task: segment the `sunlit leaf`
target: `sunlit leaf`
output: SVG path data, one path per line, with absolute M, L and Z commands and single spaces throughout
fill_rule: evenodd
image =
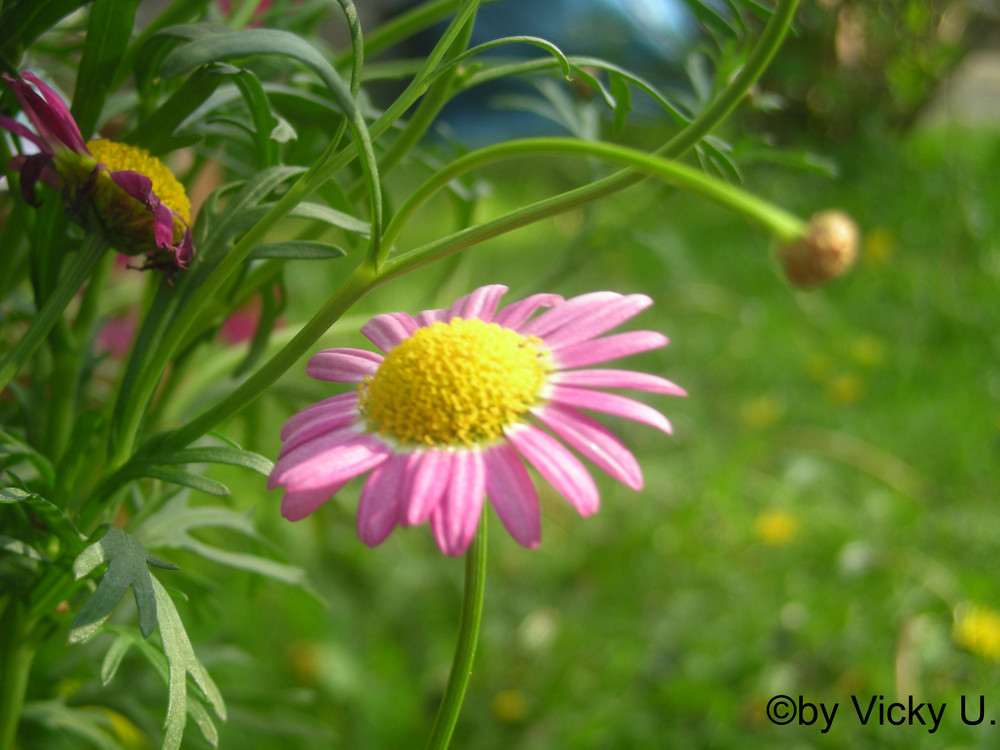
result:
M 319 260 L 343 257 L 347 253 L 341 248 L 328 243 L 316 241 L 302 241 L 291 240 L 283 242 L 265 243 L 257 246 L 251 253 L 248 259 L 253 260 L 268 258 L 279 258 L 291 260 Z
M 84 536 L 80 533 L 66 515 L 55 505 L 39 495 L 14 487 L 0 487 L 0 503 L 19 503 L 31 510 L 43 524 L 73 552 L 83 547 Z

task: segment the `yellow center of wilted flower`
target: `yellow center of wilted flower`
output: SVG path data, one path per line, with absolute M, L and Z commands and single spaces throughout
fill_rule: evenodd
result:
M 496 324 L 473 318 L 438 322 L 420 329 L 389 352 L 375 374 L 361 383 L 359 403 L 372 428 L 403 443 L 416 443 L 433 446 L 468 445 L 493 441 L 501 436 L 503 428 L 520 420 L 537 401 L 549 369 L 547 352 L 538 338 L 525 336 Z
M 190 223 L 190 202 L 183 186 L 163 163 L 144 149 L 132 145 L 100 139 L 87 142 L 87 148 L 96 160 L 102 163 L 112 171 L 136 171 L 151 178 L 153 191 L 165 205 L 181 216 L 185 222 Z

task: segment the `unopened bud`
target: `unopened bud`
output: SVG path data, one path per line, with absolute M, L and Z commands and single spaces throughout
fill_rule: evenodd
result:
M 839 211 L 827 211 L 816 214 L 810 219 L 806 233 L 800 240 L 780 246 L 778 253 L 787 277 L 791 283 L 801 287 L 814 287 L 843 274 L 852 266 L 857 256 L 859 240 L 857 224 L 846 214 Z

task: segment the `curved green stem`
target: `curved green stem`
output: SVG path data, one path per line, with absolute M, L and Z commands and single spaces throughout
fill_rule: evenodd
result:
M 608 143 L 584 141 L 570 138 L 531 138 L 500 143 L 466 154 L 438 172 L 414 191 L 400 207 L 385 231 L 383 252 L 387 252 L 410 217 L 433 195 L 457 176 L 474 168 L 504 159 L 545 154 L 566 154 L 595 157 L 627 165 L 640 175 L 652 176 L 670 184 L 698 193 L 745 216 L 786 241 L 800 237 L 806 231 L 804 221 L 746 191 L 709 176 L 694 168 L 640 151 Z M 384 269 L 386 274 L 398 275 L 400 268 L 410 268 L 440 257 L 440 253 L 426 246 L 389 260 Z
M 75 256 L 53 292 L 47 299 L 26 333 L 0 363 L 0 391 L 2 391 L 44 340 L 75 293 L 91 273 L 108 246 L 103 237 L 91 233 Z
M 465 586 L 459 628 L 459 636 L 447 685 L 426 746 L 427 750 L 444 750 L 448 747 L 465 695 L 477 644 L 483 606 L 486 566 L 486 512 L 482 516 L 475 536 L 466 554 Z

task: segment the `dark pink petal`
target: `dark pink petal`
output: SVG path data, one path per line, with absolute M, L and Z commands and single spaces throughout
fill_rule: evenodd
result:
M 663 415 L 648 405 L 620 395 L 587 389 L 563 386 L 552 386 L 545 395 L 552 403 L 604 412 L 627 418 L 653 426 L 668 434 L 672 433 L 671 425 Z
M 545 344 L 551 350 L 556 350 L 560 347 L 591 339 L 619 325 L 651 305 L 652 301 L 647 295 L 633 294 L 603 303 L 592 303 L 587 310 L 583 310 L 555 330 L 544 335 Z
M 565 301 L 542 314 L 519 329 L 522 334 L 539 336 L 545 339 L 547 334 L 558 329 L 580 316 L 589 314 L 595 306 L 599 308 L 613 301 L 622 299 L 624 295 L 614 292 L 602 291 L 577 296 Z
M 50 147 L 37 135 L 25 126 L 13 119 L 0 115 L 0 126 L 20 137 L 27 139 L 40 149 L 44 153 L 53 153 Z
M 53 156 L 48 153 L 39 153 L 24 157 L 16 157 L 11 160 L 11 168 L 19 169 L 20 175 L 20 190 L 23 198 L 27 204 L 36 207 L 40 205 L 35 193 L 35 185 L 41 180 L 51 184 L 52 171 L 51 166 Z M 58 183 L 58 178 L 54 181 Z
M 452 454 L 446 451 L 431 450 L 415 452 L 411 470 L 411 481 L 406 489 L 407 495 L 404 512 L 404 525 L 416 525 L 425 521 L 435 509 L 448 488 L 451 475 Z
M 346 483 L 346 481 L 323 486 L 315 489 L 303 491 L 286 491 L 281 503 L 281 515 L 289 521 L 298 521 L 309 515 L 334 496 Z
M 151 209 L 159 204 L 159 200 L 152 191 L 152 181 L 148 176 L 138 172 L 129 170 L 109 171 L 110 178 L 129 195 Z M 173 225 L 171 220 L 171 230 L 170 241 L 172 242 Z
M 482 454 L 477 450 L 453 453 L 451 475 L 447 491 L 430 516 L 430 525 L 439 547 L 444 554 L 454 556 L 463 554 L 471 541 L 481 516 L 485 489 L 485 471 Z
M 540 540 L 540 517 L 538 497 L 530 477 L 515 449 L 507 443 L 500 443 L 489 448 L 484 454 L 486 477 L 486 494 L 508 532 L 520 544 L 529 548 L 537 547 Z
M 595 420 L 569 407 L 550 404 L 535 411 L 535 416 L 553 431 L 559 437 L 612 477 L 635 490 L 641 489 L 643 485 L 642 473 L 638 463 L 632 453 L 606 428 Z
M 651 331 L 629 331 L 594 340 L 585 341 L 562 347 L 552 352 L 552 358 L 557 367 L 564 369 L 589 366 L 624 357 L 634 354 L 662 347 L 668 345 L 668 338 L 659 333 Z
M 306 371 L 309 376 L 316 379 L 334 382 L 359 383 L 367 376 L 373 375 L 384 358 L 380 354 L 366 350 L 350 348 L 339 348 L 320 351 L 311 357 L 307 365 Z
M 311 420 L 319 413 L 328 413 L 335 414 L 348 409 L 357 410 L 357 391 L 334 396 L 311 405 L 293 415 L 286 421 L 281 429 L 280 438 L 284 440 L 300 427 L 304 423 Z
M 19 100 L 26 115 L 29 119 L 40 137 L 48 143 L 50 150 L 58 146 L 63 146 L 77 152 L 88 153 L 84 140 L 69 110 L 60 96 L 30 72 L 22 72 L 20 81 L 4 73 L 4 78 Z M 24 81 L 34 85 L 42 93 L 41 97 Z
M 460 318 L 466 320 L 476 318 L 489 322 L 491 321 L 501 296 L 509 290 L 507 286 L 496 284 L 481 287 L 455 301 L 449 309 L 449 318 Z
M 563 302 L 563 297 L 555 294 L 536 294 L 506 306 L 499 311 L 494 317 L 493 322 L 508 328 L 516 330 L 539 309 L 552 307 Z
M 175 262 L 180 269 L 186 269 L 193 258 L 194 253 L 192 232 L 185 222 L 185 230 L 180 245 L 177 247 L 175 255 Z
M 169 252 L 174 249 L 173 239 L 174 233 L 174 224 L 173 213 L 166 205 L 161 203 L 151 192 L 151 197 L 156 201 L 153 209 L 154 215 L 154 240 L 156 244 L 161 250 Z
M 569 386 L 607 388 L 624 388 L 684 397 L 688 394 L 684 389 L 670 381 L 658 376 L 647 373 L 616 369 L 587 370 L 556 371 L 549 376 L 550 382 Z
M 358 535 L 362 542 L 371 547 L 379 545 L 402 519 L 406 473 L 409 462 L 409 453 L 394 453 L 387 460 L 372 471 L 362 490 L 358 509 L 357 524 Z
M 272 489 L 279 485 L 296 492 L 315 489 L 322 486 L 346 481 L 373 468 L 386 459 L 392 451 L 391 447 L 375 434 L 363 432 L 361 427 L 352 427 L 328 433 L 301 445 L 278 459 L 269 477 L 268 488 Z
M 417 330 L 418 326 L 412 317 L 406 313 L 398 312 L 377 315 L 370 319 L 361 329 L 361 333 L 367 337 L 370 341 L 384 352 L 387 352 L 409 337 Z
M 584 516 L 589 516 L 599 508 L 599 495 L 592 478 L 581 462 L 560 443 L 543 431 L 529 424 L 521 423 L 505 432 L 508 438 L 518 451 L 539 473 L 547 481 Z

